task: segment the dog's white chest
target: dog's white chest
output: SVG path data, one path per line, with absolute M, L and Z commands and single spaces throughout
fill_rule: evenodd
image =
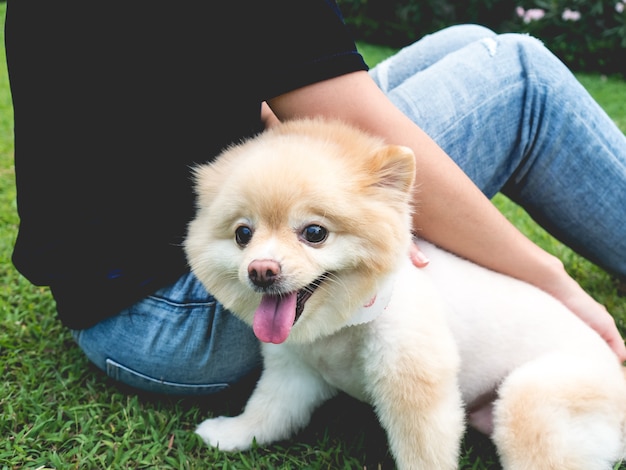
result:
M 290 345 L 293 354 L 297 355 L 302 362 L 316 371 L 330 385 L 362 401 L 368 401 L 365 392 L 365 378 L 362 357 L 359 353 L 362 349 L 361 344 L 363 336 L 363 330 L 368 327 L 364 325 L 349 327 L 329 337 L 318 340 L 314 344 L 298 345 Z

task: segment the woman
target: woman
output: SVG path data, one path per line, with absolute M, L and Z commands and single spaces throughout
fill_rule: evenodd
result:
M 419 186 L 414 227 L 419 235 L 477 263 L 537 285 L 565 303 L 608 342 L 621 361 L 626 359 L 626 349 L 610 314 L 567 275 L 561 262 L 526 239 L 491 204 L 488 198 L 499 191 L 505 192 L 566 243 L 609 271 L 626 277 L 626 192 L 615 188 L 626 188 L 626 139 L 569 72 L 540 42 L 522 35 L 497 35 L 479 26 L 459 26 L 428 36 L 368 72 L 332 0 L 213 2 L 190 5 L 154 2 L 145 7 L 132 2 L 119 6 L 89 2 L 77 5 L 10 0 L 7 7 L 6 46 L 15 114 L 16 166 L 20 228 L 13 259 L 17 269 L 35 284 L 50 286 L 60 317 L 90 359 L 111 376 L 134 387 L 163 393 L 202 394 L 224 390 L 259 365 L 258 345 L 249 329 L 223 309 L 188 271 L 181 244 L 194 209 L 189 166 L 212 159 L 224 146 L 261 131 L 268 122 L 306 116 L 338 117 L 416 152 Z M 413 262 L 423 266 L 417 250 Z

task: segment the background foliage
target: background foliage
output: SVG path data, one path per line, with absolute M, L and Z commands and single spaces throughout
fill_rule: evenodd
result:
M 450 25 L 462 23 L 475 23 L 484 25 L 499 33 L 510 32 L 530 33 L 540 39 L 573 70 L 626 75 L 626 0 L 338 0 L 347 22 L 352 27 L 357 38 L 364 41 L 396 47 L 406 45 L 426 34 Z

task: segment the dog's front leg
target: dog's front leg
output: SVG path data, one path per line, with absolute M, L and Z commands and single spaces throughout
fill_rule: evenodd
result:
M 420 342 L 408 340 L 413 344 L 400 345 L 397 349 L 391 344 L 384 350 L 379 352 L 380 362 L 368 372 L 372 402 L 382 425 L 386 430 L 390 447 L 398 469 L 450 470 L 458 467 L 459 450 L 464 430 L 464 415 L 461 396 L 457 381 L 457 362 L 454 345 L 450 344 L 450 349 L 442 348 L 438 351 L 432 349 L 416 354 L 410 354 Z
M 319 405 L 336 394 L 336 390 L 324 381 L 320 375 L 302 362 L 282 345 L 264 345 L 264 371 L 242 414 L 235 417 L 220 417 L 204 421 L 195 431 L 209 445 L 228 451 L 243 450 L 250 448 L 253 440 L 262 445 L 285 439 L 308 424 L 312 413 Z

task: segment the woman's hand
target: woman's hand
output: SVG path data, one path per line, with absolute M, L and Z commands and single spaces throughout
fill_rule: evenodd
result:
M 419 268 L 426 267 L 430 261 L 419 248 L 418 244 L 414 241 L 411 245 L 409 255 L 413 265 Z
M 618 357 L 621 362 L 626 361 L 626 347 L 623 339 L 617 327 L 614 319 L 605 307 L 594 299 L 573 279 L 563 269 L 562 273 L 555 278 L 559 280 L 555 286 L 551 287 L 549 292 L 558 299 L 602 337 L 608 344 Z

